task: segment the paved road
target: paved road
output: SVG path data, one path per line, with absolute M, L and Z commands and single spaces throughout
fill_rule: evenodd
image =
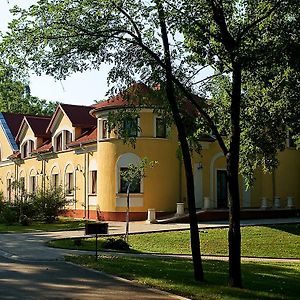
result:
M 179 299 L 179 297 L 158 292 L 160 291 L 151 290 L 141 286 L 135 285 L 127 281 L 115 278 L 63 262 L 27 262 L 13 261 L 0 256 L 0 299 L 3 300 L 19 299 L 17 300 L 58 299 L 71 300 L 96 299 L 164 299 Z
M 63 257 L 68 254 L 75 253 L 71 250 L 56 249 L 47 247 L 45 243 L 49 240 L 55 238 L 61 238 L 67 236 L 83 236 L 83 230 L 80 231 L 66 232 L 54 232 L 48 233 L 40 232 L 21 234 L 0 234 L 0 299 L 5 300 L 18 299 L 16 300 L 58 299 L 71 300 L 94 299 L 167 299 L 186 299 L 184 298 L 134 284 L 132 282 L 83 268 L 64 262 Z

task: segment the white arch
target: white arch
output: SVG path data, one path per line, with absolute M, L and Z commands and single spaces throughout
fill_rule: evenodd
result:
M 124 167 L 128 167 L 130 163 L 131 164 L 136 165 L 140 163 L 141 162 L 141 158 L 135 154 L 133 153 L 124 153 L 118 157 L 116 164 L 116 170 L 115 175 L 116 173 L 116 193 L 119 193 L 120 187 L 120 168 Z M 143 193 L 143 178 L 141 181 L 140 192 Z
M 216 199 L 214 199 L 214 180 L 215 175 L 214 168 L 216 160 L 224 156 L 224 153 L 222 152 L 217 152 L 212 158 L 210 164 L 210 197 L 211 201 L 215 204 L 216 203 Z
M 55 174 L 60 174 L 60 169 L 58 163 L 54 163 L 50 168 L 50 175 Z M 58 172 L 56 173 L 55 173 L 52 171 L 56 168 Z
M 89 166 L 89 171 L 92 171 L 97 170 L 97 163 L 96 159 L 92 159 L 91 161 L 90 159 Z

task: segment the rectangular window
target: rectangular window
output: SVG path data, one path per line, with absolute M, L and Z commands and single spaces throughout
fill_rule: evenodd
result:
M 59 175 L 57 174 L 53 174 L 52 177 L 52 187 L 56 189 L 58 188 L 59 184 Z
M 73 173 L 66 173 L 66 191 L 67 195 L 73 195 L 74 193 L 74 177 Z
M 31 141 L 28 141 L 29 146 L 28 147 L 29 151 L 28 152 L 29 155 L 34 149 L 34 142 L 30 140 Z
M 138 135 L 138 118 L 132 118 L 134 119 L 129 119 L 124 121 L 123 128 L 126 132 L 129 137 L 137 137 Z
M 90 194 L 97 194 L 97 171 L 95 170 L 91 171 L 90 172 Z
M 102 123 L 102 138 L 105 139 L 109 137 L 108 134 L 108 122 L 107 120 L 103 120 Z
M 22 194 L 26 193 L 25 192 L 25 179 L 24 177 L 20 177 L 19 182 L 19 192 Z
M 36 191 L 37 185 L 36 180 L 36 176 L 30 176 L 29 179 L 29 187 L 30 193 L 35 193 Z
M 156 118 L 156 137 L 161 138 L 166 138 L 166 122 L 161 118 Z
M 26 158 L 28 155 L 28 146 L 27 141 L 23 146 L 23 158 Z
M 72 142 L 72 133 L 68 131 L 65 131 L 65 140 L 66 138 L 65 144 L 66 146 L 70 143 Z
M 57 136 L 56 141 L 56 151 L 62 151 L 62 133 L 61 133 Z
M 120 168 L 120 193 L 127 193 L 128 182 L 121 176 L 121 173 L 127 171 L 128 169 L 127 167 L 124 167 Z M 132 183 L 130 187 L 130 193 L 140 193 L 140 182 L 134 182 L 136 183 Z

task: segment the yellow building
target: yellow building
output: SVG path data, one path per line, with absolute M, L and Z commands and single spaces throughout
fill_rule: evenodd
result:
M 176 211 L 176 202 L 186 202 L 186 188 L 183 167 L 177 156 L 178 140 L 175 128 L 168 128 L 159 116 L 149 108 L 144 108 L 139 111 L 139 117 L 131 121 L 137 122 L 140 130 L 132 133 L 136 138 L 136 147 L 124 144 L 122 139 L 113 131 L 108 131 L 108 118 L 109 112 L 123 109 L 127 102 L 119 96 L 92 106 L 83 106 L 60 104 L 51 118 L 7 113 L 0 113 L 0 189 L 7 201 L 12 201 L 17 191 L 12 188 L 12 182 L 16 180 L 24 182 L 24 186 L 29 193 L 35 192 L 38 188 L 45 188 L 50 185 L 55 187 L 61 185 L 65 189 L 66 197 L 70 200 L 69 215 L 94 219 L 99 218 L 107 220 L 124 220 L 126 208 L 126 191 L 120 173 L 132 163 L 137 165 L 145 156 L 160 163 L 154 167 L 146 170 L 146 175 L 132 193 L 130 202 L 131 220 L 142 220 L 147 218 L 147 210 L 153 208 L 160 215 Z M 300 207 L 300 152 L 288 146 L 285 151 L 279 153 L 280 165 L 274 174 L 265 174 L 257 170 L 255 184 L 249 192 L 245 190 L 242 177 L 240 182 L 241 208 L 277 207 L 286 208 Z M 225 159 L 214 137 L 205 136 L 201 141 L 202 149 L 201 155 L 195 153 L 192 158 L 193 163 L 196 205 L 197 209 L 223 209 L 227 207 L 227 199 Z

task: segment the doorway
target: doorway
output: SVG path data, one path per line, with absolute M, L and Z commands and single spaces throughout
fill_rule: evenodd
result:
M 228 208 L 228 200 L 227 181 L 227 171 L 225 170 L 217 170 L 217 208 Z

